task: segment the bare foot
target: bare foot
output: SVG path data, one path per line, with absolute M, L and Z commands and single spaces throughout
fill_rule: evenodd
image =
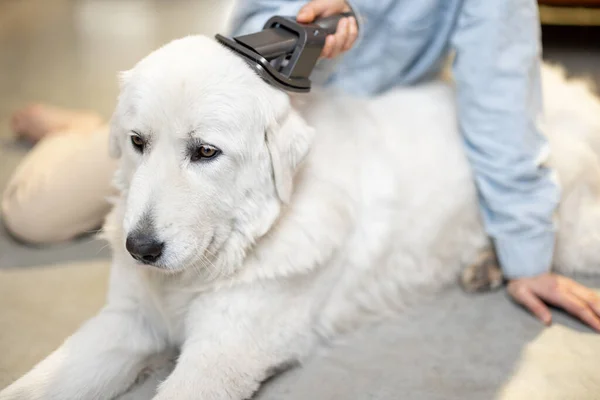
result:
M 480 253 L 474 263 L 470 265 L 462 271 L 462 275 L 460 281 L 462 287 L 465 291 L 470 293 L 487 291 L 499 288 L 503 282 L 503 275 L 501 270 L 495 253 L 491 248 L 487 248 Z
M 88 133 L 98 127 L 102 124 L 102 118 L 98 115 L 92 112 L 71 110 L 59 108 L 41 104 L 32 104 L 14 113 L 11 119 L 11 128 L 17 135 L 35 143 L 47 135 L 64 131 L 80 131 L 83 133 Z

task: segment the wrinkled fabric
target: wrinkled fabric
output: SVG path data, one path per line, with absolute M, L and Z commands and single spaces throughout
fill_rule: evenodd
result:
M 555 239 L 554 213 L 559 199 L 560 189 L 552 170 L 544 164 L 548 151 L 548 145 L 537 124 L 542 110 L 540 81 L 541 53 L 540 28 L 536 0 L 355 0 L 350 3 L 359 21 L 359 39 L 352 49 L 333 63 L 323 62 L 319 64 L 319 72 L 327 71 L 320 83 L 355 95 L 372 96 L 399 85 L 412 85 L 438 76 L 450 54 L 454 56 L 452 70 L 456 88 L 458 118 L 467 156 L 471 164 L 478 190 L 482 216 L 486 230 L 493 240 L 505 275 L 510 278 L 532 276 L 548 271 L 551 265 Z M 306 2 L 294 0 L 242 0 L 236 5 L 231 23 L 232 36 L 259 31 L 268 18 L 274 15 L 294 16 Z

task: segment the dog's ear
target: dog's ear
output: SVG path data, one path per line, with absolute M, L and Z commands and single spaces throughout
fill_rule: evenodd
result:
M 123 71 L 118 74 L 118 78 L 120 93 L 116 108 L 111 119 L 110 123 L 109 146 L 109 155 L 113 158 L 119 158 L 121 155 L 121 144 L 119 140 L 120 136 L 120 121 L 121 99 L 129 81 L 131 75 L 131 71 Z
M 293 186 L 293 178 L 298 166 L 307 155 L 311 144 L 314 133 L 314 129 L 308 125 L 304 119 L 294 109 L 290 109 L 266 130 L 266 141 L 270 156 L 275 185 L 278 196 L 283 203 L 288 203 L 292 194 Z

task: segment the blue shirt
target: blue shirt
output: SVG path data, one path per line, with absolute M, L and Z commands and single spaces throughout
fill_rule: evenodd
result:
M 356 95 L 375 95 L 397 85 L 411 85 L 437 76 L 450 53 L 454 55 L 452 70 L 455 83 L 459 125 L 478 190 L 483 220 L 487 232 L 493 240 L 504 274 L 509 278 L 531 276 L 549 271 L 552 261 L 555 238 L 554 213 L 559 200 L 559 187 L 552 170 L 544 164 L 548 151 L 548 145 L 537 124 L 542 110 L 540 81 L 541 67 L 541 46 L 537 2 L 533 0 L 355 0 L 349 2 L 359 21 L 359 38 L 354 47 L 339 60 L 325 83 Z M 232 19 L 233 35 L 259 31 L 268 18 L 274 15 L 294 16 L 307 1 L 289 0 L 243 0 L 237 5 Z

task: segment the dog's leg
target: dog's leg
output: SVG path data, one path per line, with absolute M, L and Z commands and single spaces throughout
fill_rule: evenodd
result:
M 232 289 L 206 297 L 195 305 L 189 316 L 189 333 L 185 341 L 174 371 L 160 386 L 155 400 L 238 400 L 249 399 L 257 390 L 261 382 L 268 378 L 279 367 L 290 364 L 307 351 L 312 339 L 309 327 L 309 308 L 305 299 L 298 295 L 290 295 L 293 289 L 278 291 L 264 288 L 274 283 L 261 283 L 245 289 Z
M 491 248 L 485 248 L 478 256 L 475 262 L 466 267 L 462 272 L 460 282 L 463 289 L 467 292 L 479 292 L 491 290 L 499 288 L 503 282 L 503 275 L 496 256 L 495 251 Z
M 139 310 L 126 310 L 106 308 L 85 324 L 56 350 L 27 373 L 0 393 L 0 400 L 88 400 L 111 399 L 124 392 L 132 385 L 143 368 L 146 359 L 163 348 L 161 341 L 148 324 L 144 322 Z

